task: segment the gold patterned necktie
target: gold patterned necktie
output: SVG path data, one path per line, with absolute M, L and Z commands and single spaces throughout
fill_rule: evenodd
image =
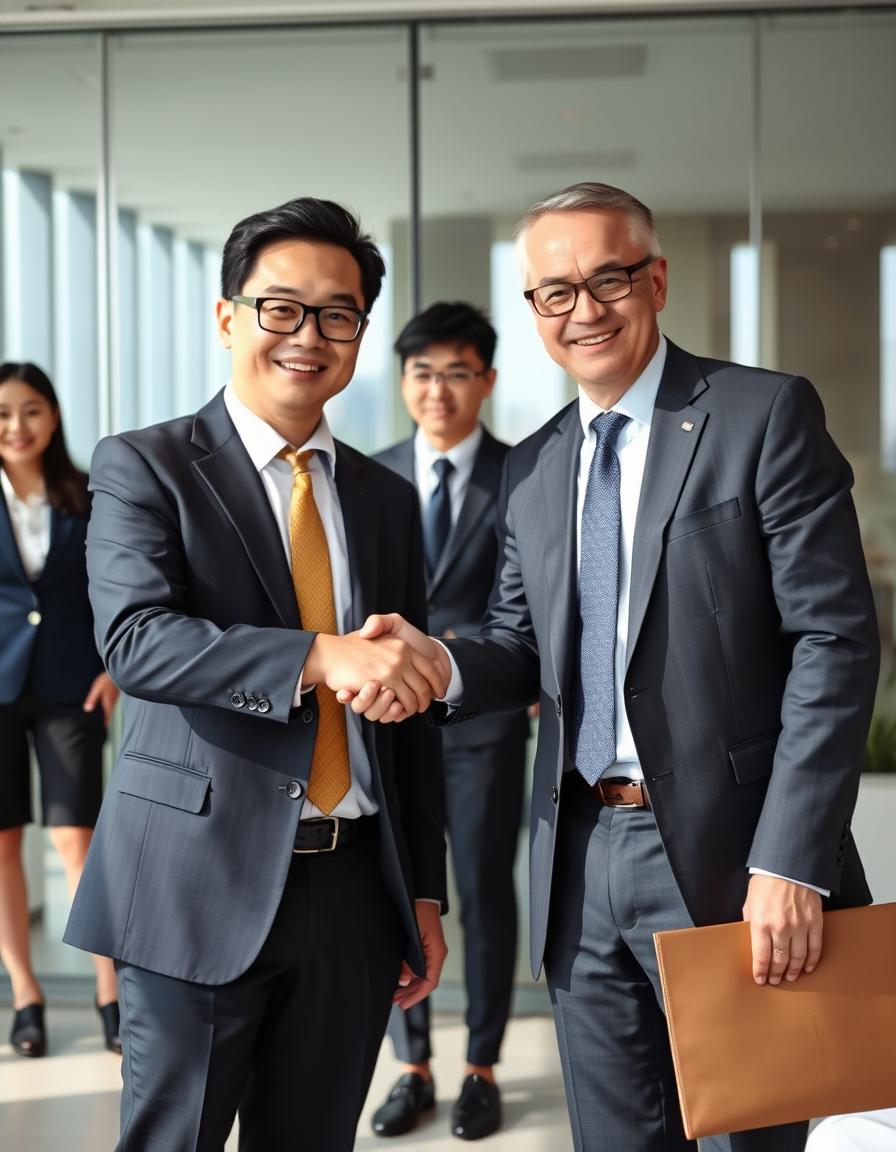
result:
M 312 452 L 295 452 L 285 448 L 279 455 L 293 467 L 293 481 L 289 517 L 289 531 L 293 581 L 302 627 L 307 630 L 335 635 L 337 630 L 330 556 L 323 524 L 315 501 L 309 465 Z M 319 712 L 319 721 L 307 794 L 309 801 L 328 815 L 346 794 L 351 786 L 345 711 L 333 692 L 322 682 L 316 688 Z

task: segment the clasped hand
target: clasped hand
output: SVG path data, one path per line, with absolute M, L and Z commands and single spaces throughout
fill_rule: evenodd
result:
M 341 703 L 350 704 L 355 712 L 373 720 L 392 722 L 426 710 L 432 699 L 444 696 L 450 677 L 450 663 L 441 647 L 397 615 L 371 616 L 361 630 L 341 636 L 318 634 L 311 645 L 303 670 L 303 682 L 309 686 L 322 682 L 335 692 Z

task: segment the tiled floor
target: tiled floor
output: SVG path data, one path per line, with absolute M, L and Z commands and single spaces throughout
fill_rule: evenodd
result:
M 51 1007 L 47 1018 L 51 1052 L 41 1060 L 16 1058 L 7 1044 L 0 1045 L 0 1147 L 7 1152 L 111 1152 L 117 1135 L 120 1079 L 120 1061 L 101 1047 L 98 1018 L 92 1008 Z M 544 1016 L 512 1020 L 500 1069 L 505 1118 L 503 1130 L 480 1145 L 484 1152 L 566 1152 L 571 1146 L 552 1024 Z M 406 1137 L 385 1141 L 370 1132 L 369 1115 L 387 1093 L 396 1072 L 390 1052 L 384 1049 L 357 1135 L 356 1152 L 387 1151 L 458 1152 L 463 1145 L 449 1134 L 449 1115 L 461 1068 L 463 1030 L 457 1018 L 438 1017 L 434 1036 L 439 1058 L 435 1063 L 439 1101 L 436 1115 Z M 225 1152 L 236 1152 L 237 1138 L 232 1134 Z
M 32 934 L 33 958 L 48 997 L 47 1022 L 50 1053 L 38 1060 L 17 1058 L 6 1042 L 11 1015 L 6 978 L 0 967 L 0 1152 L 112 1152 L 117 1137 L 120 1088 L 120 1060 L 102 1048 L 99 1019 L 92 1007 L 92 968 L 88 956 L 60 943 L 68 908 L 59 862 L 52 852 L 46 854 L 45 912 Z M 568 1152 L 571 1146 L 554 1031 L 548 1014 L 531 1014 L 511 1020 L 499 1070 L 505 1117 L 504 1129 L 481 1145 L 485 1152 Z M 356 1152 L 417 1152 L 458 1152 L 464 1145 L 449 1134 L 449 1113 L 460 1083 L 465 1033 L 457 1013 L 437 1012 L 434 1039 L 438 1108 L 414 1133 L 390 1141 L 373 1136 L 368 1117 L 386 1095 L 397 1074 L 388 1040 L 384 1046 L 358 1132 Z M 538 1013 L 548 1006 L 544 986 L 520 983 L 515 1003 L 525 1011 Z M 460 988 L 440 989 L 442 1007 L 455 1007 L 460 1001 Z M 459 951 L 457 921 L 449 917 L 445 924 L 450 948 Z M 237 1140 L 232 1134 L 225 1152 L 236 1152 Z

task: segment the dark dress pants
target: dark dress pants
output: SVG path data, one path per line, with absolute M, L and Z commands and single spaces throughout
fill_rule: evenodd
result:
M 118 965 L 123 1049 L 122 1133 L 117 1152 L 222 1152 L 239 1106 L 241 1152 L 350 1152 L 384 1032 L 400 968 L 404 938 L 398 910 L 382 879 L 377 838 L 328 853 L 295 856 L 276 918 L 256 960 L 242 976 L 223 986 L 207 986 L 169 978 L 125 963 Z
M 693 926 L 663 848 L 654 817 L 649 810 L 603 807 L 577 779 L 570 776 L 563 784 L 545 968 L 553 1005 L 575 1152 L 696 1152 L 697 1142 L 687 1141 L 683 1133 L 653 940 L 653 932 Z M 799 1152 L 804 1146 L 808 1124 L 796 1124 L 699 1140 L 700 1152 Z
M 513 871 L 522 812 L 526 739 L 515 739 L 473 748 L 443 748 L 446 795 L 446 815 L 453 870 L 460 899 L 460 917 L 463 933 L 464 976 L 467 1004 L 465 1020 L 468 1032 L 467 1062 L 478 1065 L 497 1064 L 511 1004 L 517 944 L 517 910 Z M 404 1011 L 393 1008 L 388 1029 L 398 1059 L 407 1063 L 423 1063 L 431 1058 L 429 1000 Z

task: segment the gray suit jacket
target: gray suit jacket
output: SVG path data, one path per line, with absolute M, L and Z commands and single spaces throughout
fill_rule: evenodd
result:
M 691 356 L 670 343 L 653 419 L 634 542 L 624 702 L 665 847 L 689 911 L 697 924 L 739 919 L 751 865 L 832 890 L 832 903 L 857 904 L 871 899 L 849 829 L 878 671 L 880 643 L 851 493 L 852 473 L 825 429 L 823 408 L 808 380 Z M 498 513 L 501 557 L 498 579 L 482 637 L 449 642 L 463 675 L 464 699 L 455 721 L 480 711 L 542 701 L 531 813 L 531 959 L 534 972 L 540 969 L 546 936 L 560 784 L 569 765 L 568 737 L 577 599 L 575 536 L 576 483 L 582 432 L 576 401 L 509 453 Z
M 464 500 L 436 571 L 427 578 L 427 606 L 431 633 L 441 635 L 449 629 L 457 635 L 475 635 L 480 630 L 495 577 L 497 558 L 496 511 L 503 464 L 510 447 L 484 430 Z M 446 749 L 481 746 L 509 739 L 526 739 L 529 733 L 529 723 L 524 709 L 481 715 L 467 724 L 444 729 L 444 745 Z M 414 440 L 410 437 L 373 457 L 416 485 Z
M 293 692 L 314 634 L 302 630 L 289 568 L 265 491 L 218 394 L 199 414 L 101 441 L 95 452 L 91 476 L 93 506 L 87 541 L 88 571 L 98 642 L 111 676 L 128 696 L 124 735 L 65 935 L 68 943 L 170 976 L 211 985 L 229 982 L 248 968 L 267 936 L 285 884 L 318 722 L 315 700 L 293 710 Z M 407 930 L 406 958 L 417 973 L 425 970 L 412 903 L 415 894 L 445 900 L 443 790 L 437 736 L 419 716 L 401 725 L 363 725 L 381 823 L 382 868 Z M 355 627 L 371 612 L 402 611 L 426 626 L 422 552 L 416 492 L 395 474 L 337 442 L 336 480 L 349 550 Z

